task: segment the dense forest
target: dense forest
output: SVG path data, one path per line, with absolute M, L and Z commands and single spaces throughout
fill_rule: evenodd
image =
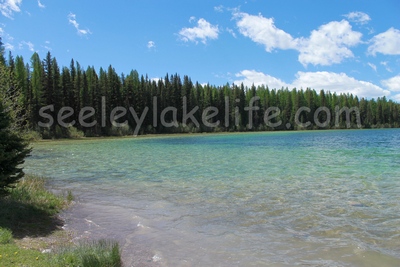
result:
M 106 69 L 101 68 L 98 72 L 91 66 L 84 68 L 77 62 L 72 59 L 68 67 L 60 67 L 49 51 L 44 59 L 40 59 L 38 53 L 34 53 L 27 63 L 21 55 L 14 58 L 10 51 L 7 59 L 2 48 L 1 65 L 1 99 L 10 99 L 21 129 L 37 132 L 44 138 L 58 138 L 75 136 L 100 136 L 161 133 L 284 130 L 315 129 L 396 127 L 400 125 L 399 104 L 383 97 L 376 99 L 361 99 L 351 94 L 338 94 L 309 88 L 303 89 L 289 88 L 271 89 L 267 85 L 246 87 L 242 84 L 227 84 L 222 86 L 202 85 L 185 75 L 183 79 L 177 74 L 169 75 L 157 80 L 144 76 L 133 70 L 128 74 L 118 74 L 111 65 Z

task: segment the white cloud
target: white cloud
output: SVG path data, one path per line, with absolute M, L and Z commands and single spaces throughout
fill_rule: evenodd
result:
M 8 50 L 14 50 L 14 45 L 12 43 L 14 39 L 14 38 L 7 33 L 3 28 L 1 28 L 5 26 L 5 25 L 0 23 L 0 30 L 0 36 L 2 37 L 2 41 L 5 49 Z
M 273 18 L 266 18 L 259 14 L 258 16 L 250 15 L 246 13 L 234 13 L 234 18 L 238 19 L 236 24 L 238 28 L 240 33 L 245 36 L 250 38 L 254 42 L 264 45 L 267 52 L 270 52 L 277 48 L 280 49 L 295 49 L 295 44 L 294 40 L 291 35 L 276 27 Z
M 226 28 L 226 31 L 231 34 L 234 38 L 237 38 L 236 33 L 232 30 L 234 29 Z
M 196 20 L 196 17 L 195 16 L 191 16 L 189 19 L 190 24 L 191 23 Z
M 333 21 L 321 26 L 316 30 L 312 30 L 310 37 L 306 39 L 302 38 L 298 39 L 298 50 L 300 51 L 299 62 L 305 66 L 308 64 L 319 65 L 330 65 L 340 63 L 346 58 L 350 58 L 355 57 L 349 47 L 354 46 L 360 43 L 362 35 L 360 32 L 353 31 L 351 26 L 348 21 L 342 20 L 341 22 Z
M 147 46 L 149 49 L 157 47 L 156 46 L 154 41 L 149 41 L 147 45 Z
M 78 35 L 84 35 L 91 34 L 90 30 L 88 29 L 82 29 L 79 27 L 79 23 L 76 20 L 76 15 L 72 13 L 70 13 L 67 17 L 70 24 L 71 24 L 76 28 Z
M 14 50 L 14 46 L 12 44 L 8 43 L 4 43 L 4 48 L 7 50 Z
M 22 3 L 22 0 L 1 0 L 0 3 L 0 10 L 3 16 L 7 17 L 12 19 L 12 16 L 14 12 L 19 12 L 21 11 L 20 7 Z
M 29 41 L 28 42 L 24 41 L 23 41 L 19 43 L 19 49 L 23 49 L 24 46 L 27 46 L 29 50 L 33 52 L 35 51 L 34 48 L 34 44 Z
M 242 70 L 242 71 L 234 75 L 239 79 L 234 81 L 235 84 L 239 84 L 243 83 L 244 85 L 249 87 L 253 85 L 257 86 L 261 85 L 265 85 L 272 89 L 279 89 L 283 87 L 290 86 L 287 84 L 279 79 L 264 73 L 255 71 L 256 70 Z
M 162 81 L 164 80 L 161 78 L 150 78 L 150 81 L 154 82 L 153 81 L 157 83 L 161 80 Z
M 214 9 L 214 11 L 221 13 L 224 11 L 224 6 L 222 5 L 218 5 L 220 6 L 215 6 Z
M 291 83 L 287 83 L 278 78 L 253 70 L 244 70 L 236 74 L 236 77 L 242 78 L 234 81 L 235 84 L 239 84 L 243 82 L 244 85 L 249 86 L 253 84 L 257 86 L 263 84 L 272 89 L 279 89 L 283 87 L 288 87 L 289 89 L 296 88 L 298 89 L 303 88 L 311 88 L 318 91 L 322 89 L 326 91 L 335 92 L 338 94 L 343 93 L 350 93 L 359 97 L 375 98 L 390 95 L 390 91 L 384 89 L 370 82 L 358 80 L 343 73 L 325 72 L 327 71 L 317 72 L 297 72 L 295 80 Z
M 43 4 L 42 4 L 40 0 L 38 0 L 38 5 L 40 8 L 44 8 L 47 7 Z
M 400 74 L 398 74 L 398 75 L 386 80 L 381 81 L 382 85 L 384 86 L 391 91 L 400 92 Z
M 296 75 L 296 79 L 293 83 L 293 87 L 299 88 L 302 87 L 304 88 L 309 87 L 318 90 L 323 89 L 327 91 L 335 92 L 339 94 L 342 93 L 350 93 L 359 97 L 363 97 L 374 98 L 379 97 L 386 96 L 390 95 L 390 92 L 370 82 L 359 80 L 354 79 L 356 78 L 350 77 L 344 73 L 338 73 L 322 71 L 320 72 L 303 72 L 299 71 Z
M 392 97 L 395 101 L 400 102 L 400 94 L 397 94 Z
M 308 38 L 303 37 L 294 39 L 290 34 L 276 27 L 273 18 L 266 18 L 259 14 L 258 16 L 250 15 L 246 13 L 234 12 L 232 17 L 237 20 L 237 26 L 240 32 L 243 36 L 248 37 L 255 42 L 264 45 L 267 52 L 271 52 L 275 49 L 293 49 L 300 52 L 298 59 L 303 66 L 310 64 L 317 65 L 330 65 L 340 63 L 345 59 L 354 57 L 353 52 L 348 48 L 361 43 L 362 33 L 353 30 L 350 24 L 347 20 L 337 21 L 333 21 L 321 26 L 317 30 L 313 30 Z
M 53 49 L 48 45 L 50 45 L 50 41 L 47 41 L 46 39 L 45 43 L 46 44 L 41 46 L 47 50 L 47 51 L 51 51 Z
M 396 29 L 392 27 L 385 32 L 379 34 L 373 37 L 370 41 L 372 43 L 368 48 L 368 53 L 375 56 L 377 52 L 378 53 L 381 53 L 387 55 L 400 55 L 400 30 Z
M 183 28 L 179 33 L 180 39 L 186 42 L 191 41 L 197 43 L 199 39 L 202 43 L 206 44 L 207 40 L 210 39 L 217 39 L 219 31 L 218 26 L 215 26 L 211 24 L 204 19 L 200 18 L 197 23 L 197 26 L 192 28 Z
M 388 61 L 383 61 L 379 63 L 384 66 L 385 66 L 386 70 L 389 72 L 393 72 L 389 66 L 388 65 Z
M 364 24 L 368 23 L 371 19 L 368 14 L 361 12 L 351 12 L 343 16 L 345 17 L 349 20 L 356 23 L 360 24 Z
M 377 68 L 375 64 L 369 62 L 367 63 L 369 67 L 370 66 L 376 73 L 377 69 Z

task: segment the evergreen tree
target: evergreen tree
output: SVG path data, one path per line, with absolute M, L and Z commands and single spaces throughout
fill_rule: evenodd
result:
M 31 58 L 31 65 L 33 69 L 32 72 L 31 80 L 32 94 L 32 101 L 31 106 L 32 104 L 31 114 L 30 118 L 32 125 L 37 125 L 37 124 L 39 120 L 39 111 L 41 107 L 42 107 L 44 102 L 43 95 L 43 80 L 44 72 L 43 67 L 40 60 L 39 55 L 35 52 Z
M 5 50 L 3 44 L 1 36 L 0 39 L 0 65 L 5 65 L 6 61 L 5 63 L 4 50 Z
M 6 195 L 9 188 L 13 188 L 15 183 L 21 178 L 22 178 L 24 174 L 23 169 L 19 166 L 24 163 L 24 159 L 28 156 L 31 150 L 26 142 L 19 136 L 11 130 L 11 118 L 5 110 L 2 102 L 0 102 L 0 196 Z
M 10 108 L 5 106 L 6 103 L 5 98 L 7 97 L 2 90 L 0 93 L 0 195 L 4 195 L 7 194 L 9 188 L 12 188 L 15 183 L 24 175 L 22 168 L 18 166 L 25 162 L 24 161 L 25 157 L 29 155 L 31 149 L 27 148 L 28 144 L 17 134 L 12 126 L 12 118 L 8 109 Z M 7 68 L 4 64 L 0 63 L 0 88 L 7 88 L 8 86 L 9 73 Z

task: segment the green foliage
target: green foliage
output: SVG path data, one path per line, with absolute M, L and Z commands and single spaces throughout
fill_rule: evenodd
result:
M 28 143 L 16 132 L 22 128 L 23 120 L 17 118 L 21 115 L 19 104 L 18 104 L 20 96 L 13 71 L 15 66 L 10 52 L 10 65 L 8 69 L 1 61 L 0 64 L 0 197 L 7 194 L 9 188 L 15 187 L 14 185 L 24 174 L 20 165 L 24 163 L 24 159 L 28 156 L 31 150 L 28 147 Z M 1 57 L 4 58 L 2 52 L 1 50 Z M 0 39 L 0 48 L 2 45 Z
M 12 189 L 8 189 L 9 193 L 7 197 L 0 199 L 0 227 L 6 228 L 11 230 L 14 236 L 18 238 L 28 236 L 47 235 L 58 229 L 63 224 L 55 215 L 64 207 L 69 204 L 63 197 L 54 195 L 45 188 L 45 179 L 41 177 L 29 175 L 27 175 Z
M 65 201 L 60 197 L 56 196 L 45 189 L 45 179 L 36 176 L 26 175 L 13 189 L 9 189 L 10 193 L 7 197 L 0 199 L 0 266 L 17 266 L 48 267 L 52 266 L 49 261 L 49 255 L 43 254 L 37 250 L 20 248 L 12 238 L 13 236 L 19 239 L 25 237 L 47 236 L 57 229 L 62 225 L 60 220 L 55 217 L 55 213 L 65 206 Z
M 86 267 L 117 267 L 122 266 L 122 264 L 119 247 L 118 243 L 114 241 L 104 240 L 97 240 L 99 241 L 94 241 L 82 243 L 77 246 L 71 247 L 65 247 L 57 251 L 52 263 L 54 267 L 55 266 Z
M 68 202 L 71 202 L 75 200 L 75 199 L 74 195 L 73 195 L 71 190 L 69 190 L 68 189 L 66 198 Z
M 22 133 L 22 135 L 24 140 L 31 141 L 38 141 L 42 140 L 42 136 L 39 132 L 32 130 L 28 130 Z
M 64 266 L 73 267 L 120 267 L 122 264 L 118 243 L 112 241 L 100 240 L 90 242 L 82 243 L 76 246 L 73 246 L 60 248 L 54 252 L 44 254 L 37 250 L 31 249 L 25 249 L 20 247 L 15 244 L 0 244 L 0 266 L 20 266 L 43 267 L 66 267 Z
M 10 199 L 27 205 L 31 205 L 38 209 L 43 211 L 50 215 L 54 215 L 60 211 L 66 204 L 64 199 L 62 197 L 55 195 L 47 190 L 45 187 L 46 179 L 42 177 L 38 176 L 31 175 L 27 175 L 24 179 L 20 181 L 16 187 L 10 191 Z
M 112 126 L 110 131 L 109 135 L 114 136 L 123 136 L 132 135 L 133 133 L 133 132 L 128 125 L 123 125 L 125 126 L 119 127 Z
M 21 178 L 23 177 L 24 173 L 20 165 L 24 163 L 24 159 L 28 156 L 31 150 L 28 146 L 28 143 L 21 137 L 10 129 L 11 119 L 8 114 L 4 109 L 3 105 L 0 101 L 0 195 L 5 195 L 8 193 L 8 189 L 13 188 L 15 183 Z
M 69 190 L 66 197 L 67 201 L 63 197 L 54 195 L 45 188 L 46 179 L 37 176 L 27 175 L 14 189 L 10 189 L 10 194 L 5 198 L 0 199 L 0 266 L 29 266 L 33 267 L 74 266 L 118 267 L 122 265 L 118 242 L 102 240 L 82 243 L 75 247 L 71 246 L 61 248 L 50 253 L 43 254 L 39 250 L 23 248 L 18 243 L 13 237 L 20 239 L 26 237 L 48 236 L 60 228 L 62 222 L 57 219 L 56 215 L 68 202 L 73 200 L 73 195 Z
M 6 228 L 4 228 L 0 227 L 0 245 L 2 245 L 12 243 L 12 231 Z
M 42 178 L 27 176 L 24 180 L 20 182 L 7 198 L 0 201 L 0 225 L 11 229 L 14 235 L 19 238 L 26 236 L 46 235 L 58 229 L 62 224 L 60 220 L 54 215 L 66 205 L 65 199 L 52 194 L 43 188 L 44 183 Z
M 74 127 L 69 127 L 68 130 L 68 137 L 71 138 L 77 139 L 82 138 L 84 137 L 84 133 L 76 128 Z
M 139 116 L 147 107 L 148 111 L 137 133 L 142 134 L 196 132 L 290 130 L 332 129 L 343 128 L 358 128 L 357 122 L 364 128 L 395 127 L 400 126 L 400 104 L 382 97 L 375 99 L 361 99 L 351 94 L 338 94 L 323 90 L 287 88 L 269 88 L 265 85 L 247 87 L 242 84 L 228 84 L 220 86 L 194 84 L 188 76 L 172 75 L 166 74 L 164 78 L 154 81 L 134 70 L 127 75 L 118 75 L 112 66 L 96 71 L 94 67 L 82 68 L 80 64 L 72 59 L 69 67 L 59 67 L 55 58 L 49 52 L 42 61 L 35 52 L 26 68 L 22 57 L 17 56 L 14 64 L 11 55 L 8 64 L 5 60 L 2 80 L 12 92 L 9 96 L 15 99 L 13 109 L 19 110 L 13 118 L 22 118 L 20 124 L 40 133 L 43 138 L 80 138 L 84 136 L 117 136 L 134 134 L 137 125 L 135 118 L 128 109 L 132 106 Z M 70 107 L 75 111 L 63 122 L 74 123 L 74 128 L 66 128 L 57 124 L 57 117 L 62 107 Z M 110 121 L 110 113 L 116 107 L 123 107 L 128 110 L 126 114 L 118 119 L 118 123 L 128 122 L 125 127 L 115 127 Z M 218 110 L 218 114 L 209 120 L 209 124 L 219 122 L 219 127 L 208 127 L 204 125 L 201 118 L 204 110 L 211 106 Z M 361 121 L 357 121 L 353 111 L 348 122 L 345 113 L 338 114 L 336 122 L 336 107 L 359 108 Z M 265 123 L 264 116 L 271 106 L 278 108 L 281 113 L 269 121 L 273 123 L 282 122 L 279 126 L 271 126 Z M 47 127 L 38 127 L 39 122 L 47 123 L 49 120 L 39 115 L 39 109 L 52 104 L 53 110 L 47 110 L 47 114 L 54 118 L 54 123 Z M 95 113 L 85 119 L 85 123 L 95 123 L 88 127 L 81 126 L 78 115 L 86 107 L 94 108 Z M 169 112 L 164 114 L 165 122 L 170 123 L 177 120 L 173 127 L 164 127 L 161 122 L 162 111 L 168 107 L 176 107 L 176 114 Z M 325 127 L 318 127 L 315 122 L 325 122 L 328 118 L 326 110 L 314 116 L 319 107 L 326 107 L 332 116 Z M 191 118 L 183 123 L 184 111 L 189 112 L 194 108 L 198 108 L 193 116 L 200 125 L 196 125 Z M 259 98 L 253 104 L 259 108 L 250 112 L 245 110 L 253 96 Z M 299 113 L 298 120 L 301 124 L 310 122 L 309 126 L 303 127 L 297 123 L 296 111 L 305 106 L 311 110 Z M 185 98 L 186 110 L 183 103 Z M 157 102 L 153 101 L 156 96 Z

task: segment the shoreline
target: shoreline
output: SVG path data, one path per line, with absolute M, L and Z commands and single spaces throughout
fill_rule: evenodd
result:
M 190 133 L 171 133 L 149 134 L 139 135 L 109 136 L 83 137 L 81 138 L 71 138 L 49 139 L 45 139 L 33 140 L 29 142 L 32 144 L 41 143 L 58 142 L 81 141 L 95 141 L 112 140 L 135 139 L 143 139 L 166 138 L 183 137 L 200 136 L 223 135 L 231 135 L 254 134 L 266 134 L 289 133 L 305 133 L 314 132 L 318 133 L 322 132 L 345 131 L 364 131 L 387 130 L 391 129 L 392 130 L 400 129 L 400 128 L 363 128 L 359 129 L 353 128 L 348 129 L 333 129 L 299 130 L 285 130 L 263 131 L 253 131 L 221 132 L 212 132 Z
M 154 260 L 155 255 L 149 247 L 143 246 L 144 241 L 133 243 L 129 241 L 133 236 L 138 235 L 140 224 L 131 219 L 136 217 L 130 209 L 117 206 L 112 206 L 99 204 L 88 201 L 85 197 L 81 200 L 77 201 L 65 210 L 61 211 L 59 215 L 64 223 L 63 231 L 71 236 L 71 241 L 76 244 L 81 241 L 105 239 L 117 241 L 120 246 L 121 258 L 124 266 L 132 266 L 155 267 L 162 266 Z M 112 223 L 114 228 L 116 223 L 121 231 L 117 232 L 112 232 L 109 228 Z M 110 212 L 111 209 L 114 216 L 107 216 Z M 113 219 L 116 217 L 120 218 L 118 222 Z

